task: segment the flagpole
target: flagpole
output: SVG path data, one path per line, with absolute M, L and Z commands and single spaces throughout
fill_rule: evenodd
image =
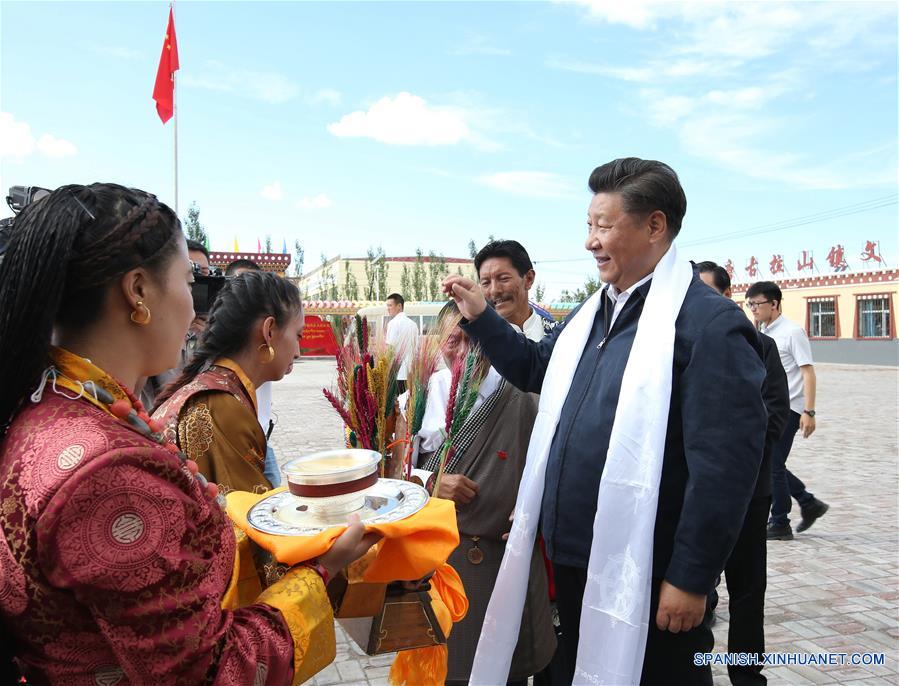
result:
M 177 79 L 176 72 L 172 72 L 173 88 L 173 140 L 174 188 L 174 209 L 177 217 L 179 214 L 178 181 L 178 143 L 177 90 Z M 173 22 L 175 18 L 175 1 L 171 0 L 170 7 L 172 12 Z

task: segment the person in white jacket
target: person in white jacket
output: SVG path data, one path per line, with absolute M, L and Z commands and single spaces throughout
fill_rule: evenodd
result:
M 385 300 L 389 318 L 386 331 L 386 342 L 395 348 L 402 360 L 397 377 L 399 393 L 405 393 L 408 368 L 419 332 L 418 327 L 404 312 L 404 297 L 397 293 L 393 293 Z

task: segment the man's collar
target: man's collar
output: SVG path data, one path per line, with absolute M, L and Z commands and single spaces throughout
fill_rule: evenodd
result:
M 780 321 L 784 318 L 781 313 L 777 318 L 770 322 L 762 325 L 762 331 L 770 331 L 773 327 L 777 326 Z
M 651 273 L 639 280 L 620 293 L 615 286 L 610 283 L 607 287 L 606 292 L 609 298 L 614 304 L 623 295 L 630 296 L 641 286 L 647 283 L 652 279 L 654 272 Z
M 520 327 L 512 322 L 508 322 L 512 328 L 519 332 L 523 332 L 523 329 L 527 328 L 534 318 L 539 316 L 533 308 L 529 307 L 531 313 L 529 317 L 524 321 L 522 326 Z

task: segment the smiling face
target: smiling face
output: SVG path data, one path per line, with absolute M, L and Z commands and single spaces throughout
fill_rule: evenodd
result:
M 534 271 L 530 270 L 522 276 L 514 266 L 511 259 L 507 257 L 494 257 L 486 259 L 481 265 L 479 272 L 479 283 L 484 296 L 504 319 L 520 326 L 527 320 L 531 313 L 528 297 L 528 292 L 534 281 Z
M 623 291 L 652 272 L 656 264 L 668 249 L 667 226 L 664 213 L 656 211 L 644 216 L 626 212 L 621 194 L 615 193 L 598 193 L 593 198 L 588 209 L 588 236 L 584 246 L 596 260 L 602 282 L 613 285 L 619 291 Z

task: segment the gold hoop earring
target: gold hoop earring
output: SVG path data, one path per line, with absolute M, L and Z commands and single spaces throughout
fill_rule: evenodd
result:
M 151 313 L 149 307 L 139 300 L 135 305 L 136 309 L 130 313 L 130 318 L 132 322 L 140 326 L 145 326 L 149 324 L 151 320 Z M 146 315 L 143 319 L 139 319 L 135 316 L 140 312 L 141 308 L 145 311 Z
M 270 363 L 274 360 L 275 354 L 275 349 L 270 345 L 263 343 L 256 350 L 261 353 L 260 356 L 260 363 L 264 365 Z

